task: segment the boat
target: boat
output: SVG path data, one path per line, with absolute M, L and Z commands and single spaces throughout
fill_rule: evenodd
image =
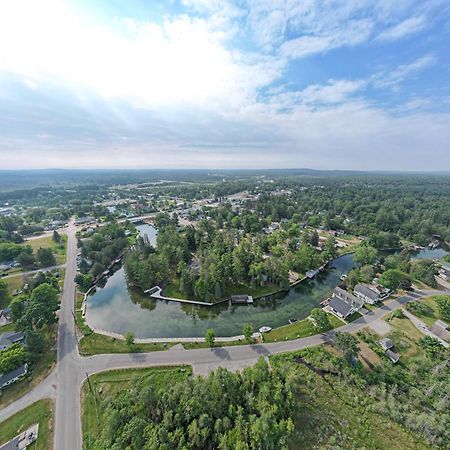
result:
M 347 274 L 343 274 L 340 276 L 340 280 L 343 281 L 347 278 Z
M 272 330 L 272 328 L 267 326 L 262 326 L 259 330 L 260 333 L 266 333 Z
M 289 319 L 289 324 L 293 324 L 297 322 L 299 320 L 297 319 Z

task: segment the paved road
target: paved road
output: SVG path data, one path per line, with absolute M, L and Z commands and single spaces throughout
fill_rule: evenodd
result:
M 159 352 L 105 355 L 100 355 L 84 358 L 79 356 L 73 315 L 76 267 L 76 229 L 72 220 L 67 229 L 68 238 L 65 280 L 59 319 L 57 366 L 50 376 L 26 395 L 0 412 L 0 421 L 4 420 L 40 398 L 52 397 L 56 396 L 55 433 L 54 450 L 80 450 L 82 441 L 81 424 L 80 389 L 86 375 L 110 369 L 175 364 L 191 364 L 196 374 L 204 374 L 220 366 L 232 369 L 239 369 L 254 364 L 259 357 L 306 348 L 323 343 L 332 336 L 334 332 L 323 335 L 317 335 L 291 341 L 267 344 L 234 346 L 210 349 L 185 350 L 180 347 Z M 440 291 L 418 291 L 392 301 L 352 323 L 341 327 L 339 331 L 355 332 L 392 311 L 401 307 L 408 302 Z

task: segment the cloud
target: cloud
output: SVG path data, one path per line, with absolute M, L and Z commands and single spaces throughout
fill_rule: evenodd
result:
M 428 54 L 416 59 L 411 63 L 399 65 L 393 70 L 387 73 L 382 73 L 376 74 L 371 78 L 375 86 L 381 88 L 395 88 L 408 78 L 431 66 L 437 62 L 436 58 L 433 54 Z
M 411 17 L 403 21 L 392 27 L 385 30 L 377 36 L 377 40 L 386 42 L 395 41 L 411 35 L 416 33 L 422 30 L 426 27 L 427 23 L 426 18 L 422 16 L 420 17 Z

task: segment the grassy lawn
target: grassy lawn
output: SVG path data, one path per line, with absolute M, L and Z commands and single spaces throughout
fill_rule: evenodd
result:
M 132 388 L 133 384 L 133 378 L 136 376 L 144 377 L 154 375 L 153 381 L 155 385 L 162 388 L 187 379 L 192 373 L 191 367 L 187 366 L 168 366 L 164 367 L 160 367 L 137 369 L 116 370 L 95 374 L 89 378 L 92 391 L 86 381 L 83 385 L 81 395 L 82 411 L 83 448 L 87 450 L 91 449 L 93 440 L 99 436 L 103 427 L 102 418 L 102 400 L 123 390 Z
M 421 347 L 415 342 L 424 336 L 411 322 L 408 318 L 394 318 L 389 323 L 394 329 L 387 335 L 392 341 L 394 345 L 393 351 L 401 355 L 400 359 L 400 363 L 408 365 L 416 361 L 424 359 L 425 355 Z
M 251 342 L 249 342 L 244 339 L 242 340 L 235 341 L 215 342 L 213 348 L 217 348 L 230 346 L 243 345 L 254 344 L 259 343 L 258 341 L 254 339 L 253 338 Z M 183 346 L 186 350 L 204 348 L 209 348 L 209 345 L 205 342 L 194 342 L 190 343 L 182 343 Z
M 14 290 L 18 289 L 18 290 L 22 288 L 24 284 L 24 278 L 22 274 L 23 273 L 20 273 L 16 275 L 11 277 L 5 278 L 4 279 L 8 286 L 9 291 L 12 293 Z
M 420 300 L 420 304 L 422 304 L 424 308 L 424 312 L 417 312 L 413 310 L 409 311 L 425 322 L 428 326 L 432 326 L 440 317 L 438 307 L 436 301 L 437 298 L 442 297 L 439 295 L 431 296 Z
M 176 344 L 170 343 L 146 343 L 142 344 L 138 343 L 134 343 L 131 347 L 127 346 L 126 341 L 95 333 L 90 334 L 90 335 L 82 337 L 79 343 L 79 348 L 80 354 L 87 356 L 106 353 L 120 353 L 161 351 L 166 350 Z
M 30 450 L 49 450 L 53 448 L 53 406 L 51 400 L 40 400 L 19 412 L 0 424 L 0 445 L 1 445 L 13 438 L 35 423 L 39 423 L 38 438 L 36 442 L 30 446 Z
M 293 324 L 286 325 L 272 330 L 269 332 L 263 334 L 264 342 L 276 342 L 301 338 L 313 335 L 317 333 L 311 321 L 306 318 Z M 345 325 L 345 323 L 333 315 L 328 313 L 329 320 L 333 329 Z
M 64 234 L 60 234 L 61 238 L 61 243 L 57 244 L 52 238 L 52 234 L 41 237 L 42 238 L 31 239 L 25 242 L 24 245 L 29 245 L 33 250 L 34 255 L 39 248 L 51 248 L 55 255 L 56 260 L 58 264 L 64 264 L 65 260 L 66 249 L 67 241 L 67 236 Z
M 11 323 L 9 324 L 5 324 L 7 325 L 0 326 L 0 334 L 5 333 L 3 332 L 8 332 L 15 331 L 16 324 L 15 323 Z
M 350 323 L 357 320 L 358 319 L 362 317 L 362 315 L 358 312 L 357 311 L 355 312 L 346 318 L 346 322 Z
M 277 342 L 287 340 L 295 339 L 305 337 L 316 334 L 316 332 L 310 320 L 304 319 L 292 324 L 291 324 L 274 329 L 267 333 L 264 333 L 263 336 L 264 342 Z
M 52 350 L 47 352 L 39 358 L 39 360 L 32 366 L 30 371 L 25 378 L 9 386 L 0 392 L 0 408 L 2 408 L 13 402 L 32 389 L 48 376 L 55 364 L 56 360 L 56 352 Z

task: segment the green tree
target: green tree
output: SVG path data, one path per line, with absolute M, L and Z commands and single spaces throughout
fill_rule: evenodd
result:
M 438 307 L 439 313 L 440 318 L 441 318 L 446 321 L 450 321 L 450 295 L 440 295 L 436 297 L 436 302 Z
M 332 328 L 328 315 L 323 309 L 319 308 L 314 308 L 311 312 L 310 316 L 313 320 L 315 328 L 318 332 L 324 332 L 329 330 Z
M 243 334 L 246 340 L 246 341 L 250 342 L 252 338 L 253 330 L 252 326 L 249 324 L 245 324 L 243 328 Z
M 209 328 L 206 332 L 205 337 L 205 341 L 209 347 L 213 347 L 215 342 L 215 333 L 213 329 L 211 328 Z
M 126 333 L 125 338 L 126 345 L 130 348 L 133 346 L 135 340 L 135 336 L 133 332 L 130 331 Z
M 377 249 L 373 247 L 366 244 L 363 244 L 356 248 L 356 249 L 353 255 L 353 259 L 358 263 L 362 265 L 374 263 L 377 257 Z
M 394 290 L 398 288 L 399 284 L 402 279 L 406 278 L 404 273 L 394 269 L 390 269 L 382 273 L 379 281 L 381 285 L 389 289 Z
M 24 313 L 20 320 L 20 324 L 25 328 L 39 329 L 46 325 L 51 325 L 56 323 L 56 312 L 59 308 L 60 303 L 57 290 L 47 283 L 43 283 L 33 290 L 28 304 L 25 308 Z
M 52 266 L 56 265 L 56 260 L 54 255 L 51 249 L 49 248 L 39 248 L 36 253 L 36 259 L 38 263 L 39 267 L 43 268 Z
M 351 363 L 354 358 L 356 358 L 359 352 L 358 342 L 357 338 L 349 333 L 343 332 L 336 332 L 335 344 L 336 348 L 342 352 L 344 357 L 347 362 Z
M 8 285 L 5 281 L 0 279 L 0 308 L 4 308 L 5 307 L 9 304 L 11 300 L 11 296 L 9 290 Z

